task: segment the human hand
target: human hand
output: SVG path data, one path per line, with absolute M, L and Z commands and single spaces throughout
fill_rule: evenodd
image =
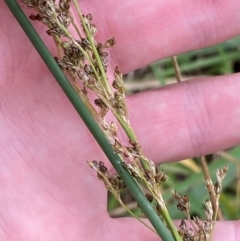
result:
M 106 210 L 106 191 L 103 185 L 88 166 L 86 160 L 101 160 L 110 166 L 100 149 L 53 78 L 4 3 L 0 2 L 0 50 L 3 60 L 0 65 L 0 110 L 1 114 L 0 135 L 0 183 L 1 187 L 0 198 L 0 239 L 4 241 L 15 240 L 33 241 L 52 240 L 60 241 L 82 240 L 86 241 L 105 240 L 160 240 L 157 236 L 151 233 L 135 220 L 129 218 L 119 219 L 110 219 Z M 227 76 L 192 80 L 179 84 L 169 86 L 153 91 L 132 96 L 128 98 L 130 118 L 147 156 L 156 161 L 166 162 L 209 153 L 235 145 L 240 143 L 239 131 L 240 123 L 239 74 Z M 240 32 L 239 2 L 219 0 L 216 4 L 212 1 L 158 1 L 151 5 L 148 1 L 118 1 L 107 0 L 101 5 L 101 1 L 85 0 L 81 3 L 82 8 L 93 15 L 93 20 L 99 28 L 98 38 L 104 40 L 110 36 L 114 36 L 118 44 L 111 51 L 111 58 L 125 73 L 160 58 L 203 47 L 223 41 L 235 36 Z M 238 222 L 217 223 L 215 231 L 215 240 L 238 241 L 240 236 Z M 46 31 L 40 24 L 34 23 L 39 31 Z M 45 34 L 41 34 L 48 43 L 49 37 Z M 156 148 L 152 148 L 152 142 L 157 143 Z

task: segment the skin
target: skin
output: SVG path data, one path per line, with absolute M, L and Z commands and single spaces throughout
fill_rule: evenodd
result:
M 111 168 L 104 155 L 43 63 L 3 1 L 0 1 L 0 51 L 2 60 L 0 64 L 0 217 L 0 240 L 5 241 L 53 241 L 65 241 L 82 240 L 91 241 L 126 240 L 130 241 L 159 240 L 157 236 L 151 233 L 135 220 L 130 218 L 110 219 L 106 209 L 107 195 L 103 185 L 95 176 L 94 171 L 87 166 L 86 160 L 102 160 Z M 212 45 L 228 40 L 240 33 L 240 17 L 239 12 L 240 4 L 238 0 L 198 1 L 184 0 L 154 1 L 153 5 L 146 0 L 125 0 L 121 1 L 105 0 L 104 4 L 99 0 L 82 0 L 81 6 L 84 12 L 91 12 L 99 30 L 97 38 L 102 41 L 111 36 L 115 36 L 117 44 L 111 52 L 112 61 L 109 65 L 118 65 L 124 73 L 128 72 L 164 57 Z M 236 145 L 240 143 L 240 121 L 239 74 L 197 79 L 128 97 L 128 102 L 131 122 L 136 131 L 145 153 L 156 162 L 167 162 L 209 153 Z M 240 239 L 240 222 L 227 221 L 217 223 L 213 240 L 222 241 L 236 241 Z M 50 48 L 54 49 L 48 36 L 44 33 L 46 29 L 39 23 L 34 24 Z

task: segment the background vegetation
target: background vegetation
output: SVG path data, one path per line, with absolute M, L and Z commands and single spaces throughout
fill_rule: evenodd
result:
M 168 174 L 169 178 L 162 187 L 163 196 L 167 204 L 168 209 L 173 219 L 179 219 L 184 218 L 183 214 L 176 207 L 176 202 L 173 198 L 171 192 L 172 188 L 182 195 L 187 194 L 190 199 L 192 216 L 197 215 L 201 218 L 205 218 L 203 212 L 203 201 L 209 197 L 203 181 L 204 179 L 200 165 L 196 159 L 188 159 L 180 162 L 163 164 L 161 165 L 164 171 Z M 222 75 L 226 74 L 235 73 L 240 71 L 240 36 L 224 43 L 207 48 L 187 53 L 177 56 L 183 79 L 200 76 Z M 240 218 L 240 145 L 236 147 L 216 153 L 207 156 L 207 161 L 213 181 L 215 181 L 215 170 L 228 164 L 229 170 L 223 182 L 223 188 L 220 200 L 220 209 L 224 220 L 235 220 Z M 166 58 L 143 68 L 130 73 L 125 76 L 125 86 L 129 94 L 136 92 L 143 91 L 150 88 L 170 84 L 176 82 L 173 65 L 170 57 Z M 125 210 L 120 207 L 115 199 L 109 193 L 108 204 L 108 209 L 111 216 L 116 217 L 127 216 Z M 122 195 L 124 200 L 133 211 L 140 216 L 142 215 L 135 202 L 126 190 Z

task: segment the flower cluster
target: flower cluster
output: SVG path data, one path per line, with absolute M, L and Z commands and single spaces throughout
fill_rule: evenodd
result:
M 99 161 L 100 162 L 93 160 L 95 161 L 92 161 L 88 162 L 91 167 L 97 171 L 98 176 L 104 183 L 108 190 L 117 194 L 118 195 L 119 195 L 121 190 L 123 190 L 126 186 L 118 174 L 111 174 L 105 166 L 103 162 Z
M 47 34 L 53 37 L 60 53 L 55 59 L 60 68 L 69 76 L 74 87 L 84 101 L 87 105 L 90 111 L 113 147 L 114 151 L 120 155 L 124 165 L 132 174 L 146 182 L 150 186 L 158 190 L 158 185 L 153 186 L 153 183 L 160 183 L 161 179 L 167 178 L 160 177 L 160 169 L 156 168 L 154 163 L 144 156 L 140 145 L 131 127 L 127 114 L 125 98 L 125 90 L 123 84 L 123 77 L 118 65 L 114 70 L 114 79 L 111 85 L 106 73 L 108 69 L 108 49 L 115 45 L 115 40 L 112 36 L 103 43 L 97 42 L 94 37 L 97 32 L 97 28 L 92 22 L 93 18 L 91 14 L 84 15 L 80 13 L 79 7 L 75 7 L 78 10 L 80 23 L 82 27 L 80 30 L 75 23 L 71 13 L 70 0 L 22 0 L 28 7 L 33 8 L 37 11 L 37 15 L 31 15 L 29 19 L 40 21 L 48 27 Z M 129 138 L 129 146 L 124 145 L 118 135 L 118 131 L 116 121 L 119 122 Z M 117 120 L 107 121 L 105 117 L 109 109 Z M 69 29 L 70 24 L 75 29 L 79 39 L 75 39 Z M 87 96 L 90 90 L 96 97 L 92 103 Z M 159 191 L 155 190 L 153 195 L 159 195 Z M 141 162 L 144 170 L 140 167 Z

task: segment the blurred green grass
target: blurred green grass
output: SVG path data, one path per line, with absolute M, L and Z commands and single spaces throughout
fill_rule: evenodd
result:
M 166 183 L 162 186 L 162 193 L 170 214 L 173 219 L 181 219 L 185 217 L 177 208 L 176 203 L 173 199 L 171 192 L 172 188 L 182 195 L 188 194 L 191 205 L 191 214 L 196 215 L 203 219 L 205 218 L 203 206 L 204 201 L 209 198 L 208 193 L 205 187 L 203 175 L 201 169 L 197 160 L 193 159 L 174 163 L 162 164 L 162 169 L 168 174 L 169 178 Z M 240 72 L 240 37 L 237 37 L 221 44 L 206 48 L 190 52 L 177 56 L 182 75 L 186 77 L 206 76 L 230 74 L 236 72 Z M 240 218 L 240 202 L 239 198 L 240 194 L 240 145 L 229 150 L 211 155 L 208 165 L 213 181 L 216 181 L 216 170 L 228 164 L 229 170 L 223 182 L 223 188 L 220 200 L 220 209 L 225 220 L 235 220 Z M 174 70 L 171 58 L 168 58 L 158 61 L 144 68 L 135 71 L 126 76 L 126 81 L 136 81 L 136 86 L 141 81 L 147 79 L 157 79 L 160 86 L 168 84 L 170 79 L 175 78 Z M 128 216 L 128 214 L 120 207 L 118 203 L 110 193 L 108 196 L 108 209 L 111 216 L 117 217 Z M 137 205 L 126 190 L 122 194 L 122 198 L 137 215 L 142 216 L 141 210 L 135 206 Z

